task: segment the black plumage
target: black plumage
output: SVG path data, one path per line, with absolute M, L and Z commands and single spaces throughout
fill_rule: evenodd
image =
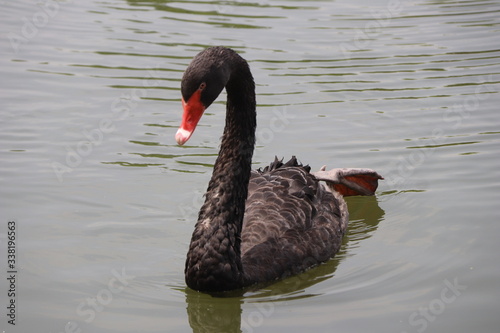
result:
M 231 49 L 214 47 L 203 51 L 194 58 L 184 74 L 181 87 L 186 113 L 195 106 L 203 112 L 225 87 L 227 92 L 226 121 L 220 149 L 192 237 L 186 261 L 185 276 L 187 285 L 196 290 L 208 292 L 217 292 L 233 290 L 256 284 L 277 280 L 303 271 L 329 259 L 339 250 L 348 222 L 347 206 L 341 195 L 332 186 L 339 183 L 347 187 L 356 182 L 356 177 L 361 176 L 367 184 L 373 185 L 365 194 L 373 194 L 377 180 L 382 178 L 371 169 L 349 169 L 349 180 L 341 176 L 345 173 L 335 173 L 334 177 L 324 171 L 312 174 L 309 167 L 299 163 L 295 157 L 284 163 L 276 158 L 274 162 L 261 170 L 251 171 L 251 161 L 255 143 L 256 116 L 255 85 L 247 62 Z M 191 123 L 188 116 L 176 135 L 177 141 L 181 144 L 188 140 L 195 128 L 197 120 Z M 332 178 L 334 182 L 326 187 L 318 178 L 329 183 Z

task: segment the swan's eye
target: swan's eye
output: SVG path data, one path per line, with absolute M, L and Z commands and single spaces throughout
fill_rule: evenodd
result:
M 203 91 L 206 87 L 206 83 L 204 82 L 202 82 L 199 87 L 198 89 L 201 91 Z

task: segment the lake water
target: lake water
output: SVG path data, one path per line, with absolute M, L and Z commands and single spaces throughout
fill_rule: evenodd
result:
M 500 225 L 498 209 L 500 195 L 500 0 L 474 0 L 200 1 L 3 1 L 1 17 L 0 202 L 0 330 L 7 332 L 179 332 L 497 332 L 500 325 Z M 263 167 L 277 157 L 295 156 L 312 167 L 368 167 L 385 176 L 375 196 L 347 198 L 351 215 L 350 228 L 340 252 L 333 260 L 307 272 L 237 298 L 216 298 L 187 289 L 183 277 L 185 254 L 216 156 L 223 127 L 225 94 L 210 107 L 187 146 L 178 147 L 173 138 L 181 119 L 180 78 L 194 54 L 213 44 L 233 47 L 249 61 L 257 85 L 258 125 L 254 167 Z M 9 250 L 15 256 L 12 268 L 7 265 Z M 15 250 L 7 241 L 15 237 Z

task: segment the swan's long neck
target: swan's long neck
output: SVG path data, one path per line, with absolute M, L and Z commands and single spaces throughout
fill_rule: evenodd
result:
M 256 115 L 255 108 L 255 86 L 248 66 L 246 62 L 236 65 L 226 86 L 227 96 L 227 105 L 226 122 L 220 150 L 206 194 L 205 202 L 201 209 L 192 239 L 186 265 L 186 282 L 193 289 L 204 291 L 220 291 L 241 288 L 244 283 L 244 276 L 241 262 L 240 237 L 244 214 L 251 168 L 251 163 L 255 142 Z

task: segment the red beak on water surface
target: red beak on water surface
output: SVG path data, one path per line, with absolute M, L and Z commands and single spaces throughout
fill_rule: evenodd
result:
M 181 124 L 175 136 L 176 142 L 180 145 L 182 145 L 189 140 L 195 129 L 205 109 L 205 107 L 201 101 L 201 90 L 196 90 L 186 103 L 182 97 L 183 113 Z

